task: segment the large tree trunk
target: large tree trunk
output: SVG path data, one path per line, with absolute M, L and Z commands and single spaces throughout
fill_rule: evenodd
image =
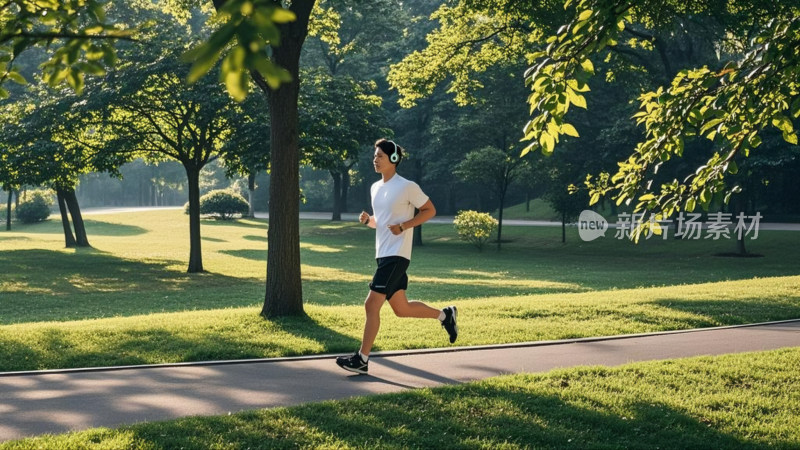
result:
M 333 202 L 332 221 L 341 221 L 341 190 L 342 180 L 341 173 L 331 170 L 330 173 L 333 179 Z
M 248 213 L 247 217 L 251 218 L 255 218 L 255 206 L 254 208 L 255 200 L 255 179 L 256 175 L 254 171 L 250 171 L 248 178 L 248 200 L 249 206 Z
M 200 219 L 199 200 L 200 196 L 199 191 L 199 180 L 200 168 L 188 166 L 189 165 L 183 164 L 187 174 L 188 183 L 189 203 L 190 241 L 190 255 L 187 273 L 196 273 L 203 272 L 201 242 Z
M 73 234 L 72 229 L 67 212 L 64 195 L 63 191 L 57 189 L 57 200 L 61 217 L 64 232 L 65 240 L 65 247 L 70 248 L 75 247 L 77 244 L 76 240 Z
M 74 189 L 64 190 L 64 198 L 67 208 L 69 211 L 72 222 L 75 232 L 76 246 L 81 247 L 92 247 L 89 243 L 83 219 L 80 210 L 77 197 L 75 193 Z
M 13 189 L 9 189 L 8 194 L 7 205 L 6 214 L 7 212 L 6 223 L 6 230 L 11 230 L 11 211 L 13 195 Z
M 271 153 L 271 165 L 267 270 L 265 300 L 262 310 L 262 316 L 269 318 L 290 315 L 304 315 L 300 266 L 299 225 L 299 154 L 298 143 L 299 137 L 298 122 L 299 62 L 302 46 L 308 32 L 308 22 L 315 0 L 293 0 L 291 7 L 297 20 L 280 26 L 281 36 L 280 46 L 273 48 L 273 61 L 290 72 L 293 81 L 281 85 L 278 89 L 270 92 L 269 99 Z

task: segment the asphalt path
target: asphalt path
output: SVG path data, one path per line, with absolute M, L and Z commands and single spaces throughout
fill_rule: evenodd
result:
M 256 360 L 50 371 L 23 373 L 0 373 L 0 441 L 48 433 L 59 433 L 102 426 L 110 427 L 147 421 L 156 421 L 196 415 L 217 415 L 246 410 L 284 406 L 461 383 L 512 373 L 542 373 L 553 369 L 587 365 L 615 366 L 631 362 L 766 350 L 800 346 L 800 320 L 754 325 L 660 333 L 489 346 L 374 353 L 370 361 L 370 375 L 358 375 L 343 371 L 335 365 L 334 355 Z

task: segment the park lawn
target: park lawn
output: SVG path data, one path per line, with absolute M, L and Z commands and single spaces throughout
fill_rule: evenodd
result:
M 310 404 L 295 407 L 249 411 L 225 416 L 185 418 L 171 421 L 138 424 L 115 429 L 101 428 L 54 436 L 44 436 L 0 444 L 0 449 L 58 448 L 63 449 L 92 448 L 184 449 L 201 448 L 227 449 L 262 448 L 502 448 L 640 448 L 644 449 L 725 448 L 799 448 L 800 436 L 800 347 L 772 351 L 630 364 L 614 368 L 584 367 L 552 371 L 544 374 L 522 374 L 497 377 L 473 383 Z
M 227 222 L 203 221 L 205 274 L 185 274 L 185 259 L 188 255 L 187 220 L 180 210 L 88 216 L 92 249 L 64 250 L 58 222 L 53 221 L 0 233 L 0 265 L 4 272 L 0 286 L 0 371 L 281 356 L 352 351 L 359 343 L 363 316 L 361 305 L 373 267 L 373 232 L 357 224 L 303 221 L 301 231 L 304 287 L 308 317 L 266 321 L 258 315 L 263 296 L 266 252 L 266 222 L 257 220 Z M 573 234 L 567 244 L 560 244 L 560 231 L 548 228 L 508 227 L 511 242 L 501 250 L 478 250 L 457 240 L 450 225 L 425 225 L 425 245 L 415 250 L 409 296 L 439 306 L 455 303 L 461 309 L 459 345 L 490 344 L 655 331 L 800 318 L 800 254 L 786 250 L 798 247 L 800 232 L 762 232 L 758 240 L 747 243 L 751 250 L 765 256 L 758 258 L 723 258 L 713 254 L 730 250 L 734 242 L 650 240 L 637 245 L 611 238 L 584 243 Z M 381 350 L 446 346 L 445 334 L 435 322 L 398 319 L 385 307 L 382 330 L 376 345 Z
M 185 274 L 188 257 L 188 218 L 179 210 L 159 210 L 134 213 L 91 215 L 86 217 L 92 249 L 64 249 L 60 221 L 53 220 L 0 232 L 0 303 L 0 324 L 73 320 L 261 305 L 263 301 L 266 266 L 266 221 L 245 219 L 230 222 L 202 221 L 204 274 Z M 410 271 L 409 297 L 435 302 L 459 302 L 464 300 L 562 293 L 597 292 L 600 301 L 606 291 L 800 275 L 800 252 L 786 251 L 800 246 L 800 232 L 762 232 L 757 240 L 747 242 L 749 250 L 764 256 L 760 258 L 730 258 L 714 256 L 734 249 L 733 240 L 647 240 L 637 244 L 609 237 L 583 243 L 571 227 L 566 245 L 560 242 L 560 229 L 547 227 L 505 227 L 504 238 L 510 240 L 499 253 L 492 245 L 481 251 L 457 239 L 451 225 L 428 224 L 423 227 L 424 246 L 415 249 Z M 302 277 L 306 305 L 361 305 L 374 269 L 374 232 L 358 224 L 317 221 L 301 221 Z
M 284 356 L 351 352 L 359 346 L 363 322 L 363 307 L 352 305 L 336 306 L 306 305 L 307 317 L 264 320 L 256 307 L 149 314 L 136 316 L 61 322 L 34 322 L 0 326 L 0 371 L 30 370 Z M 458 300 L 460 336 L 457 344 L 461 346 L 561 339 L 660 331 L 800 318 L 800 276 L 790 276 L 688 285 L 576 293 L 494 297 Z M 383 310 L 381 330 L 374 350 L 393 350 L 448 346 L 447 335 L 435 321 L 396 318 L 388 306 Z M 434 306 L 442 307 L 447 303 L 433 302 Z

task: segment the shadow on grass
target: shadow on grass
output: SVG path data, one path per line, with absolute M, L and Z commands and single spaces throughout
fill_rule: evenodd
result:
M 245 235 L 241 237 L 246 240 L 252 241 L 263 242 L 268 242 L 268 239 L 266 235 L 263 236 L 259 235 Z
M 0 371 L 13 371 L 133 365 L 172 362 L 189 362 L 259 358 L 283 356 L 295 356 L 310 353 L 296 348 L 296 338 L 313 341 L 323 349 L 312 353 L 350 353 L 359 346 L 360 341 L 325 327 L 308 316 L 284 318 L 268 321 L 255 314 L 235 327 L 201 330 L 171 330 L 162 328 L 134 329 L 106 329 L 84 334 L 79 331 L 68 332 L 62 329 L 49 328 L 28 338 L 0 332 Z M 284 333 L 289 336 L 264 339 L 248 337 L 260 333 L 265 336 L 275 335 L 276 331 Z M 241 327 L 248 328 L 244 333 Z
M 148 230 L 139 226 L 105 222 L 91 219 L 84 219 L 84 222 L 90 243 L 93 236 L 134 236 L 148 233 Z M 11 227 L 13 232 L 36 234 L 59 234 L 63 235 L 63 228 L 60 220 L 48 219 L 46 221 L 34 224 L 20 224 L 15 228 Z
M 800 318 L 800 292 L 793 297 L 783 298 L 764 298 L 758 297 L 733 300 L 702 300 L 662 299 L 649 303 L 658 306 L 709 318 L 713 326 L 720 325 L 734 325 L 751 323 L 795 319 Z
M 247 280 L 213 273 L 191 274 L 166 268 L 172 265 L 184 266 L 183 262 L 166 260 L 144 262 L 119 258 L 95 249 L 90 248 L 67 252 L 35 249 L 0 252 L 0 264 L 3 268 L 3 312 L 0 316 L 0 324 L 54 320 L 70 320 L 198 309 L 250 305 L 259 299 L 254 293 L 261 288 L 261 280 Z
M 733 300 L 709 300 L 699 301 L 676 298 L 672 299 L 665 298 L 641 303 L 621 304 L 614 307 L 581 304 L 544 308 L 533 307 L 523 310 L 497 310 L 496 315 L 501 318 L 508 318 L 528 320 L 542 320 L 553 323 L 568 322 L 576 320 L 583 320 L 601 323 L 619 324 L 620 327 L 641 329 L 642 324 L 648 331 L 657 331 L 702 328 L 781 320 L 795 319 L 800 317 L 800 292 L 794 298 L 768 299 L 758 297 L 740 298 Z M 586 337 L 584 333 L 577 332 L 573 335 L 564 335 L 559 338 Z M 675 315 L 674 311 L 688 314 Z
M 220 250 L 219 253 L 246 259 L 253 261 L 266 262 L 267 258 L 267 249 L 266 248 L 262 249 L 249 249 L 227 250 Z
M 717 430 L 706 423 L 669 406 L 641 401 L 627 406 L 626 418 L 608 411 L 581 407 L 556 395 L 544 395 L 517 389 L 478 385 L 353 399 L 345 401 L 313 404 L 287 409 L 247 412 L 233 415 L 204 418 L 190 418 L 167 422 L 137 425 L 123 429 L 132 431 L 137 445 L 161 448 L 200 448 L 208 442 L 234 443 L 239 448 L 307 448 L 312 447 L 377 448 L 644 448 L 767 448 L 766 444 L 755 443 Z
M 232 226 L 244 228 L 254 228 L 263 230 L 266 234 L 268 227 L 268 223 L 266 220 L 245 218 L 228 220 L 220 220 L 203 218 L 201 221 L 202 226 Z

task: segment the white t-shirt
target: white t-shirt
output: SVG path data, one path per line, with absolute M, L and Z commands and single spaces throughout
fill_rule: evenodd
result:
M 398 225 L 409 220 L 414 217 L 414 209 L 422 207 L 429 199 L 417 184 L 396 174 L 385 183 L 381 180 L 374 183 L 371 188 L 372 206 L 376 224 L 376 259 L 391 256 L 399 256 L 411 260 L 413 234 L 410 229 L 396 236 L 389 230 L 388 225 Z

